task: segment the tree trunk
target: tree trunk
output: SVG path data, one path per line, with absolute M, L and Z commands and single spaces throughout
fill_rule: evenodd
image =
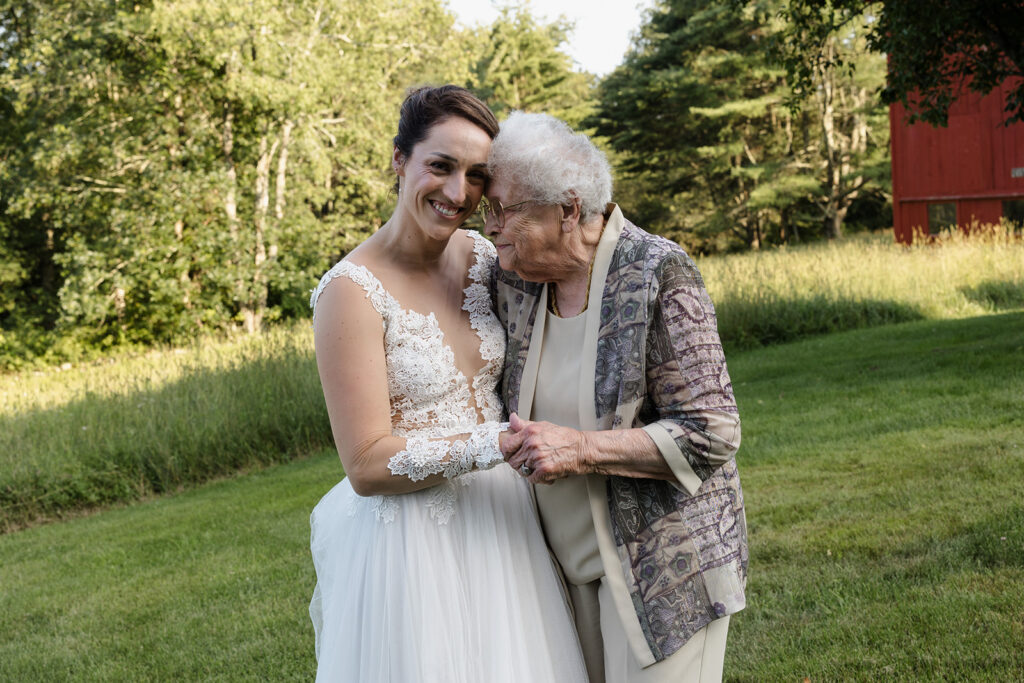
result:
M 238 224 L 236 195 L 237 181 L 237 174 L 233 158 L 233 113 L 226 103 L 224 109 L 222 140 L 222 146 L 225 170 L 227 181 L 224 206 L 228 221 L 229 234 L 235 243 L 238 239 Z
M 47 227 L 45 231 L 44 252 L 41 275 L 43 289 L 48 293 L 54 293 L 56 290 L 56 271 L 53 258 L 55 247 L 54 231 L 52 227 Z M 48 216 L 44 216 L 44 220 L 48 220 Z
M 275 192 L 275 215 L 278 220 L 283 219 L 284 215 L 286 183 L 286 173 L 291 130 L 295 127 L 292 120 L 285 120 L 281 134 L 280 149 L 280 153 L 278 157 L 277 174 Z
M 246 332 L 252 334 L 257 332 L 261 329 L 268 296 L 267 280 L 264 266 L 267 259 L 266 243 L 267 219 L 269 208 L 269 177 L 272 158 L 278 146 L 278 141 L 268 148 L 268 137 L 266 133 L 260 138 L 254 190 L 253 249 L 253 270 L 249 295 L 242 309 L 243 319 Z
M 834 38 L 829 38 L 824 49 L 826 53 L 825 58 L 816 68 L 819 79 L 818 101 L 822 122 L 822 136 L 825 177 L 826 199 L 823 207 L 825 236 L 830 240 L 842 237 L 841 220 L 837 220 L 838 216 L 839 197 L 842 181 L 841 155 L 839 133 L 836 128 L 837 113 L 835 108 L 836 82 L 835 68 L 831 63 L 835 57 Z
M 190 298 L 189 287 L 191 280 L 187 264 L 179 274 L 179 280 L 182 290 L 182 300 L 183 306 L 187 309 L 191 308 L 191 302 Z M 174 232 L 176 241 L 180 243 L 183 242 L 184 232 L 184 220 L 178 219 L 174 224 Z
M 53 227 L 47 227 L 45 231 L 45 238 L 41 266 L 41 281 L 43 290 L 51 301 L 57 299 L 57 269 L 55 263 L 55 236 Z M 49 330 L 55 327 L 56 320 L 50 315 L 45 320 L 45 328 Z M 49 213 L 41 216 L 44 223 L 49 221 Z
M 243 316 L 246 329 L 252 328 L 255 324 L 247 307 L 248 296 L 239 257 L 242 249 L 240 242 L 239 225 L 237 209 L 237 173 L 233 155 L 233 113 L 229 104 L 225 102 L 224 107 L 222 138 L 222 147 L 226 180 L 224 207 L 228 222 L 228 232 L 231 245 L 227 262 L 230 269 L 234 274 L 234 298 Z

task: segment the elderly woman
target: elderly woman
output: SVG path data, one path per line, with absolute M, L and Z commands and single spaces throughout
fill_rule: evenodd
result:
M 742 494 L 734 456 L 740 441 L 739 418 L 710 300 L 694 263 L 678 245 L 631 225 L 611 200 L 611 173 L 605 157 L 585 136 L 547 115 L 512 113 L 493 142 L 488 162 L 491 179 L 484 203 L 485 229 L 497 248 L 500 267 L 492 281 L 496 309 L 508 333 L 503 389 L 514 433 L 501 445 L 509 463 L 532 482 L 546 537 L 563 570 L 591 681 L 700 681 L 721 679 L 729 616 L 743 608 L 748 555 Z

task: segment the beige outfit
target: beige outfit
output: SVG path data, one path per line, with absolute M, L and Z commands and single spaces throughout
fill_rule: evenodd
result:
M 721 680 L 729 618 L 718 619 L 699 631 L 680 650 L 659 662 L 642 667 L 631 650 L 629 637 L 612 597 L 600 552 L 596 520 L 607 521 L 606 477 L 599 475 L 568 476 L 551 484 L 534 487 L 539 514 L 551 549 L 563 570 L 589 675 L 592 682 L 623 683 L 653 683 L 657 681 L 709 682 Z M 584 312 L 572 318 L 560 318 L 545 310 L 540 338 L 537 380 L 529 420 L 542 420 L 577 429 L 595 429 L 587 421 L 581 399 L 588 384 L 592 390 L 594 378 L 583 374 L 583 349 L 588 327 L 593 328 L 599 323 L 600 306 L 589 305 Z M 597 258 L 606 257 L 610 248 L 602 239 Z M 595 515 L 594 507 L 603 508 L 604 516 Z M 595 421 L 594 408 L 590 405 L 590 422 Z
M 556 481 L 550 485 L 534 487 L 541 519 L 558 520 L 558 524 L 546 525 L 545 531 L 549 544 L 570 584 L 583 584 L 600 578 L 604 573 L 588 497 L 586 476 L 571 476 Z M 544 379 L 538 385 L 534 400 L 533 419 L 548 421 L 565 427 L 580 428 L 577 394 L 581 367 L 578 341 L 584 334 L 588 310 L 577 316 L 563 319 L 549 313 L 545 327 L 538 376 Z
M 630 650 L 626 634 L 621 620 L 617 617 L 607 581 L 600 580 L 578 586 L 568 584 L 569 593 L 591 683 L 664 683 L 721 683 L 729 620 L 728 616 L 715 620 L 694 634 L 681 649 L 661 661 L 642 668 Z

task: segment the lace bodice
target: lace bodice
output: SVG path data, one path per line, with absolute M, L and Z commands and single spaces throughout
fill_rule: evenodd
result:
M 487 282 L 495 257 L 495 248 L 482 235 L 470 232 L 474 239 L 474 262 L 469 271 L 469 284 L 463 291 L 463 309 L 469 313 L 470 322 L 479 339 L 479 351 L 484 364 L 470 382 L 457 367 L 454 355 L 434 314 L 424 314 L 403 308 L 368 268 L 345 260 L 340 261 L 325 274 L 312 294 L 310 303 L 316 316 L 316 303 L 321 292 L 335 278 L 346 277 L 364 289 L 368 300 L 382 318 L 393 435 L 405 437 L 411 442 L 469 432 L 479 423 L 501 420 L 502 405 L 497 393 L 497 384 L 500 379 L 505 348 L 505 332 L 493 312 Z M 439 518 L 444 521 L 451 517 L 455 486 L 449 482 L 432 489 Z M 372 502 L 378 507 L 378 516 L 386 520 L 393 515 L 394 496 L 378 497 Z

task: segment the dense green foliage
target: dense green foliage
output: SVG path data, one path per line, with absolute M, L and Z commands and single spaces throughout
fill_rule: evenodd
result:
M 530 15 L 525 5 L 514 7 L 506 7 L 489 27 L 475 31 L 472 38 L 482 47 L 482 53 L 475 64 L 469 83 L 488 102 L 500 119 L 513 110 L 548 113 L 564 120 L 577 128 L 590 109 L 592 79 L 589 74 L 572 71 L 572 59 L 558 48 L 567 40 L 571 26 L 558 21 L 544 26 Z
M 1019 398 L 1024 389 L 1023 313 L 948 321 L 925 321 L 824 337 L 800 343 L 728 355 L 743 423 L 744 442 L 738 454 L 747 510 L 751 555 L 747 608 L 732 618 L 724 672 L 726 681 L 827 680 L 1020 680 L 1024 672 L 1024 580 L 1024 431 Z M 315 578 L 308 552 L 308 516 L 315 503 L 343 474 L 333 451 L 173 496 L 0 536 L 0 680 L 309 680 L 315 668 L 312 630 L 306 611 Z
M 876 228 L 885 224 L 879 213 L 889 186 L 887 114 L 875 95 L 884 81 L 884 58 L 865 52 L 863 39 L 855 35 L 829 36 L 831 49 L 861 66 L 855 74 L 826 67 L 814 73 L 815 91 L 802 100 L 803 110 L 795 115 L 786 104 L 793 97 L 774 47 L 785 27 L 777 18 L 781 3 L 775 0 L 742 3 L 663 0 L 652 7 L 639 39 L 621 66 L 598 85 L 598 113 L 590 120 L 620 155 L 625 176 L 617 197 L 633 220 L 672 237 L 692 250 L 702 252 L 780 244 L 817 236 L 840 237 L 843 224 L 858 199 L 874 216 Z
M 399 101 L 410 84 L 466 82 L 492 101 L 496 108 L 546 108 L 577 122 L 586 112 L 590 83 L 559 49 L 568 27 L 535 22 L 522 8 L 508 8 L 493 28 L 460 33 L 439 0 L 236 1 L 158 0 L 137 3 L 55 0 L 28 3 L 0 0 L 0 347 L 0 366 L 17 366 L 28 358 L 79 358 L 89 349 L 179 341 L 201 333 L 262 329 L 265 322 L 306 316 L 308 291 L 329 265 L 382 224 L 392 183 L 388 163 Z
M 332 442 L 313 355 L 310 325 L 302 324 L 224 343 L 201 343 L 189 348 L 157 352 L 63 370 L 0 376 L 0 531 L 40 518 L 63 516 L 73 510 L 132 500 L 193 485 L 212 477 L 286 460 Z M 790 248 L 705 258 L 698 261 L 716 306 L 720 332 L 728 352 L 828 333 L 910 320 L 962 318 L 1024 307 L 1024 244 L 947 237 L 946 244 L 903 247 L 886 235 Z
M 829 37 L 852 30 L 866 33 L 871 49 L 889 56 L 889 72 L 882 98 L 885 103 L 901 102 L 911 111 L 911 120 L 918 119 L 937 125 L 946 125 L 949 107 L 967 88 L 984 95 L 1010 78 L 1006 108 L 1007 122 L 1024 122 L 1024 4 L 1015 0 L 883 0 L 788 0 L 783 13 L 787 28 L 781 44 L 785 65 L 798 91 L 809 92 L 815 88 L 814 71 L 843 65 L 845 61 L 827 52 Z M 732 0 L 737 5 L 745 0 Z
M 0 371 L 103 356 L 109 349 L 137 348 L 262 329 L 267 323 L 306 317 L 308 292 L 326 268 L 383 223 L 390 209 L 390 146 L 399 102 L 408 86 L 426 82 L 465 82 L 501 115 L 511 109 L 550 112 L 595 135 L 618 169 L 614 198 L 637 225 L 677 240 L 694 254 L 765 248 L 889 226 L 888 117 L 878 95 L 885 82 L 885 60 L 868 48 L 879 45 L 877 18 L 900 26 L 895 4 L 879 16 L 862 3 L 835 0 L 823 14 L 783 0 L 657 0 L 620 67 L 602 80 L 577 71 L 562 47 L 572 25 L 535 20 L 527 3 L 505 5 L 492 25 L 459 30 L 441 0 L 272 0 L 0 1 Z M 971 72 L 980 87 L 1004 72 Z M 935 54 L 920 40 L 919 60 Z
M 451 35 L 452 18 L 433 0 L 335 0 L 331 2 L 158 2 L 134 4 L 54 1 L 0 5 L 0 58 L 7 66 L 0 77 L 0 98 L 9 114 L 0 144 L 5 161 L 0 178 L 4 232 L 14 237 L 2 253 L 4 280 L 15 287 L 3 304 L 5 328 L 25 330 L 41 326 L 80 336 L 87 345 L 164 341 L 237 325 L 254 332 L 268 319 L 304 314 L 308 290 L 328 262 L 356 244 L 380 222 L 380 208 L 390 185 L 385 169 L 397 106 L 408 83 L 465 76 L 468 64 L 445 62 L 447 72 L 435 72 Z

